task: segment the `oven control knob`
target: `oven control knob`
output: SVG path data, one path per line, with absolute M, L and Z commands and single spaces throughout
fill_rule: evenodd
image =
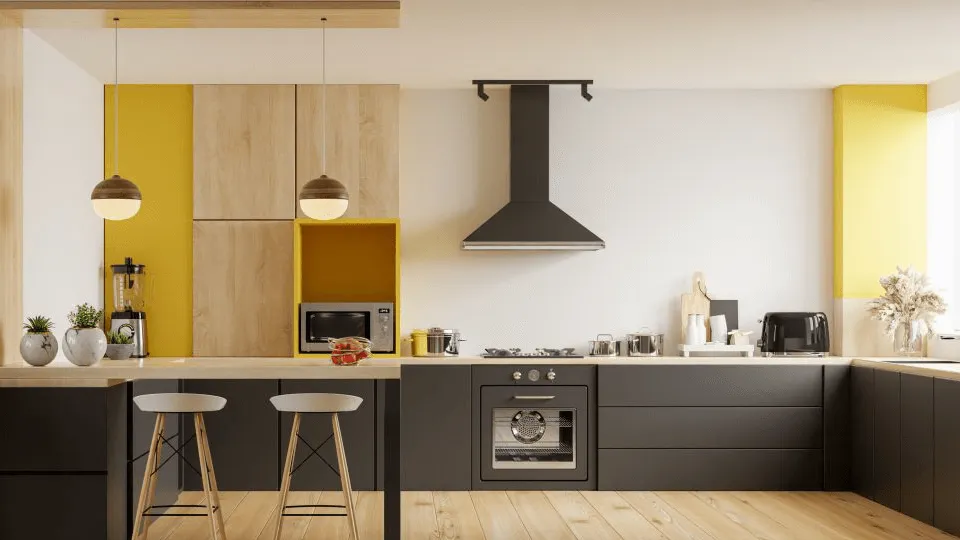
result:
M 521 380 L 522 376 L 522 373 L 518 371 L 515 371 L 512 375 L 513 380 L 517 381 Z
M 539 370 L 535 369 L 531 369 L 528 374 L 528 377 L 530 381 L 535 382 L 539 380 L 541 375 Z
M 551 370 L 547 372 L 546 376 L 547 380 L 552 381 L 554 381 L 556 377 L 556 373 L 552 370 Z

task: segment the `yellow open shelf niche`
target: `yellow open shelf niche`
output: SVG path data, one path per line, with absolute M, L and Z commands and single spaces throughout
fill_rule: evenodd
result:
M 294 223 L 294 277 L 293 348 L 295 357 L 329 358 L 329 354 L 300 352 L 299 304 L 306 302 L 392 302 L 395 307 L 395 354 L 374 354 L 380 358 L 399 357 L 400 347 L 400 219 L 342 219 L 327 221 L 297 219 Z

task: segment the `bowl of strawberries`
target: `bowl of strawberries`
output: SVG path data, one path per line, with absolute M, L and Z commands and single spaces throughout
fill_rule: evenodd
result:
M 356 365 L 362 360 L 371 356 L 371 341 L 362 337 L 345 337 L 341 338 L 329 338 L 331 354 L 331 360 L 336 365 Z

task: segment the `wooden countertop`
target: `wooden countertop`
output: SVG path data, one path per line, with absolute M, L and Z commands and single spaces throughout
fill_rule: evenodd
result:
M 150 358 L 139 360 L 135 359 L 119 361 L 103 360 L 92 366 L 82 367 L 56 362 L 47 366 L 35 367 L 22 363 L 0 366 L 0 380 L 21 380 L 25 382 L 15 386 L 35 386 L 67 380 L 89 380 L 91 386 L 95 386 L 93 381 L 113 380 L 117 382 L 142 379 L 399 379 L 401 363 L 398 359 L 368 359 L 355 366 L 335 366 L 327 359 L 277 358 L 196 358 Z M 8 382 L 5 386 L 14 386 Z
M 147 379 L 399 379 L 402 366 L 457 365 L 755 365 L 771 366 L 782 365 L 854 365 L 931 377 L 960 380 L 960 364 L 933 363 L 931 359 L 825 357 L 821 358 L 787 357 L 589 357 L 573 359 L 510 358 L 498 359 L 464 356 L 460 357 L 411 357 L 366 359 L 356 366 L 334 366 L 329 359 L 244 357 L 190 358 L 153 358 L 120 361 L 104 360 L 90 367 L 76 367 L 61 360 L 45 367 L 32 367 L 22 362 L 0 366 L 0 387 L 101 387 L 132 380 Z M 892 363 L 906 360 L 929 363 Z

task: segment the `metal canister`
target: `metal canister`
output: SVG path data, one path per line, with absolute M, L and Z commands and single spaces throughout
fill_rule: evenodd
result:
M 416 329 L 411 332 L 411 348 L 412 355 L 420 357 L 424 356 L 428 356 L 428 331 L 421 329 Z
M 464 340 L 460 338 L 460 334 L 458 330 L 454 329 L 446 329 L 438 327 L 432 327 L 427 332 L 427 356 L 459 356 L 459 343 Z

